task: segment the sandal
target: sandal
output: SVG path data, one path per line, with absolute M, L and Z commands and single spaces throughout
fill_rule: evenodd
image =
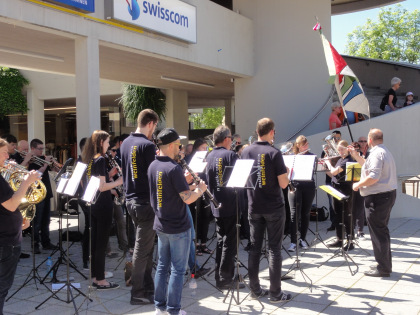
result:
M 201 249 L 197 248 L 196 251 L 196 256 L 202 256 L 203 255 Z
M 214 252 L 205 246 L 207 245 L 202 245 L 201 247 L 201 251 L 202 253 L 211 254 Z

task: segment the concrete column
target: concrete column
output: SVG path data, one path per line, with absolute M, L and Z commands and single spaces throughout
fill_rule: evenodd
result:
M 246 139 L 254 132 L 257 120 L 264 117 L 272 118 L 276 125 L 276 142 L 281 142 L 290 137 L 307 123 L 322 107 L 328 98 L 332 86 L 327 83 L 328 77 L 328 70 L 319 33 L 312 30 L 316 22 L 314 16 L 318 17 L 326 37 L 330 39 L 331 27 L 331 0 L 309 0 L 289 1 L 267 0 L 234 0 L 234 11 L 239 10 L 240 14 L 253 20 L 255 73 L 252 77 L 235 79 L 235 119 L 236 132 Z M 331 112 L 327 107 L 310 125 L 298 133 L 308 135 L 328 129 L 328 118 Z
M 45 143 L 45 123 L 44 106 L 44 102 L 38 98 L 33 88 L 27 88 L 27 101 L 29 110 L 28 111 L 28 142 L 35 138 L 39 139 Z
M 170 89 L 166 91 L 166 104 L 167 108 L 166 117 L 166 127 L 173 128 L 177 131 L 179 135 L 183 135 L 188 137 L 188 131 L 189 127 L 188 118 L 188 92 L 184 91 Z
M 77 135 L 78 143 L 84 137 L 89 137 L 93 131 L 101 129 L 100 100 L 99 56 L 99 41 L 95 38 L 81 38 L 75 40 L 75 59 L 76 101 Z
M 224 101 L 225 107 L 225 125 L 231 129 L 232 129 L 232 100 L 230 99 Z

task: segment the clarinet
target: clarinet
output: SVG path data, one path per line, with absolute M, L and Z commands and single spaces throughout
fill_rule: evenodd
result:
M 195 173 L 188 165 L 183 158 L 182 160 L 181 158 L 180 162 L 183 168 L 187 169 L 189 173 L 193 176 L 193 178 L 197 185 L 199 184 L 200 180 L 200 179 Z M 218 203 L 214 196 L 211 193 L 207 188 L 205 192 L 204 192 L 212 203 L 216 209 L 219 209 L 221 207 L 221 203 Z
M 107 159 L 108 163 L 108 164 L 111 169 L 115 167 L 117 170 L 117 172 L 118 178 L 122 177 L 122 171 L 120 167 L 113 157 L 108 152 L 106 153 L 105 154 L 105 158 Z M 124 190 L 122 185 L 121 185 L 114 188 L 116 190 L 118 197 L 114 198 L 114 203 L 117 205 L 121 205 L 124 203 L 125 199 L 125 195 Z

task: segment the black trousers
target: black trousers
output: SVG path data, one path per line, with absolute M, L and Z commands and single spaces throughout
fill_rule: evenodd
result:
M 13 283 L 15 274 L 21 251 L 21 246 L 4 245 L 0 247 L 0 314 L 3 315 L 3 309 L 5 300 L 9 290 Z
M 90 209 L 86 204 L 84 200 L 78 199 L 78 203 L 82 210 L 84 214 L 85 220 L 85 225 L 83 233 L 82 244 L 81 242 L 82 248 L 82 256 L 83 262 L 84 264 L 89 262 L 89 237 L 90 217 Z
M 382 273 L 392 273 L 392 263 L 391 248 L 390 233 L 388 227 L 389 220 L 391 211 L 396 199 L 396 190 L 388 192 L 365 196 L 366 215 L 375 258 L 378 264 L 377 270 Z
M 111 203 L 108 208 L 95 208 L 92 205 L 91 226 L 92 224 L 91 237 L 91 255 L 92 253 L 91 262 L 91 267 L 92 277 L 99 281 L 105 279 L 105 263 L 106 249 L 109 239 L 110 232 L 112 223 L 113 208 Z
M 208 237 L 209 224 L 212 218 L 212 214 L 211 209 L 208 202 L 202 198 L 198 198 L 197 201 L 189 205 L 193 220 L 195 226 L 197 220 L 197 225 L 195 228 L 197 235 L 197 242 L 201 240 L 201 244 L 206 244 L 207 240 L 208 240 L 207 235 Z
M 358 232 L 363 232 L 365 220 L 365 214 L 364 197 L 361 196 L 359 191 L 353 193 L 353 211 L 352 209 L 353 217 L 353 221 L 355 229 Z
M 297 244 L 297 239 L 296 220 L 298 217 L 298 224 L 300 233 L 300 237 L 302 240 L 306 240 L 306 237 L 309 226 L 310 216 L 310 210 L 312 206 L 313 200 L 315 196 L 315 187 L 296 187 L 296 191 L 288 193 L 288 198 L 290 206 L 290 223 L 291 243 Z
M 230 283 L 233 279 L 234 275 L 234 267 L 236 251 L 236 219 L 237 221 L 236 214 L 232 216 L 216 218 L 217 247 L 216 248 L 216 260 L 215 279 L 217 285 L 222 285 Z
M 342 224 L 344 214 L 344 220 L 345 230 L 347 237 L 353 239 L 354 237 L 354 231 L 352 223 L 352 212 L 351 214 L 353 199 L 353 192 L 351 183 L 347 184 L 335 185 L 333 186 L 346 196 L 350 196 L 347 201 L 340 201 L 334 198 L 334 208 L 336 216 L 335 217 L 335 222 L 333 223 L 336 229 L 336 234 L 338 239 L 343 240 L 343 230 L 344 228 Z

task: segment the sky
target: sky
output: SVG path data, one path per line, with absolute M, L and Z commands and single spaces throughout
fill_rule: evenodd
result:
M 340 54 L 344 54 L 345 48 L 347 41 L 347 34 L 352 32 L 357 26 L 360 26 L 365 24 L 368 18 L 372 20 L 376 20 L 379 12 L 381 8 L 368 10 L 352 13 L 333 16 L 331 21 L 332 25 L 332 43 L 335 48 Z M 420 0 L 407 0 L 399 3 L 407 10 L 412 11 L 416 9 L 420 9 Z M 395 5 L 385 6 L 388 7 L 393 7 L 397 5 Z

